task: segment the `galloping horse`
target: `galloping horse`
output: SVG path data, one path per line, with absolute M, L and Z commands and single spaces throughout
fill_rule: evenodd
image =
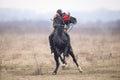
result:
M 55 49 L 54 54 L 54 58 L 56 62 L 56 67 L 53 73 L 55 76 L 57 73 L 57 71 L 60 63 L 59 62 L 59 57 L 63 63 L 63 64 L 67 63 L 65 61 L 65 57 L 67 54 L 71 56 L 79 71 L 80 72 L 82 72 L 82 70 L 79 65 L 76 59 L 75 60 L 75 56 L 72 49 L 70 42 L 70 38 L 68 34 L 64 32 L 64 25 L 58 25 L 55 30 L 53 38 L 53 41 L 54 51 Z M 76 20 L 74 17 L 71 17 L 71 23 L 74 23 Z M 61 56 L 62 52 L 64 57 L 62 58 Z

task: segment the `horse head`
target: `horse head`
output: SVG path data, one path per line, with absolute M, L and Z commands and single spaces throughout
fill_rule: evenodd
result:
M 77 23 L 77 19 L 74 17 L 70 16 L 70 23 L 76 24 Z

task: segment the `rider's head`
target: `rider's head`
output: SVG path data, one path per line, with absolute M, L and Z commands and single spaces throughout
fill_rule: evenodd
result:
M 61 17 L 62 15 L 62 10 L 60 9 L 58 9 L 57 12 Z

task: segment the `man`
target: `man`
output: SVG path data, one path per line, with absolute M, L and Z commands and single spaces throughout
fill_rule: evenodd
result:
M 61 9 L 58 9 L 56 12 L 56 13 L 53 19 L 53 25 L 54 29 L 58 26 L 59 25 L 65 25 L 62 17 L 63 14 Z M 51 33 L 49 37 L 49 41 L 50 45 L 51 53 L 55 53 L 54 52 L 53 40 L 52 39 L 54 35 L 54 30 L 53 31 L 52 33 Z
M 67 31 L 70 27 L 70 20 L 69 22 L 70 18 L 70 13 L 66 14 L 64 11 L 63 16 L 63 20 L 66 25 L 64 31 L 64 32 L 68 32 Z

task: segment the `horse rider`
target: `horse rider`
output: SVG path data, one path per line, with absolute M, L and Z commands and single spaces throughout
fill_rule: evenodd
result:
M 56 27 L 60 25 L 65 26 L 65 23 L 63 19 L 63 14 L 61 9 L 58 9 L 56 12 L 56 13 L 53 19 L 53 25 L 54 29 L 52 33 L 51 33 L 49 37 L 49 41 L 50 45 L 51 53 L 55 53 L 54 52 L 53 40 L 52 40 L 54 35 L 54 31 L 56 28 Z M 69 36 L 66 31 L 64 31 L 67 37 L 69 38 Z
M 50 34 L 49 39 L 50 46 L 51 52 L 52 54 L 54 51 L 53 40 L 52 40 L 54 35 L 54 31 L 58 25 L 63 25 L 64 27 L 65 24 L 62 17 L 63 14 L 61 9 L 58 9 L 56 12 L 56 13 L 53 19 L 53 25 L 54 29 L 52 33 Z
M 68 14 L 64 12 L 63 15 L 63 20 L 66 25 L 64 29 L 64 32 L 68 32 L 67 31 L 70 27 L 70 13 L 68 11 Z

